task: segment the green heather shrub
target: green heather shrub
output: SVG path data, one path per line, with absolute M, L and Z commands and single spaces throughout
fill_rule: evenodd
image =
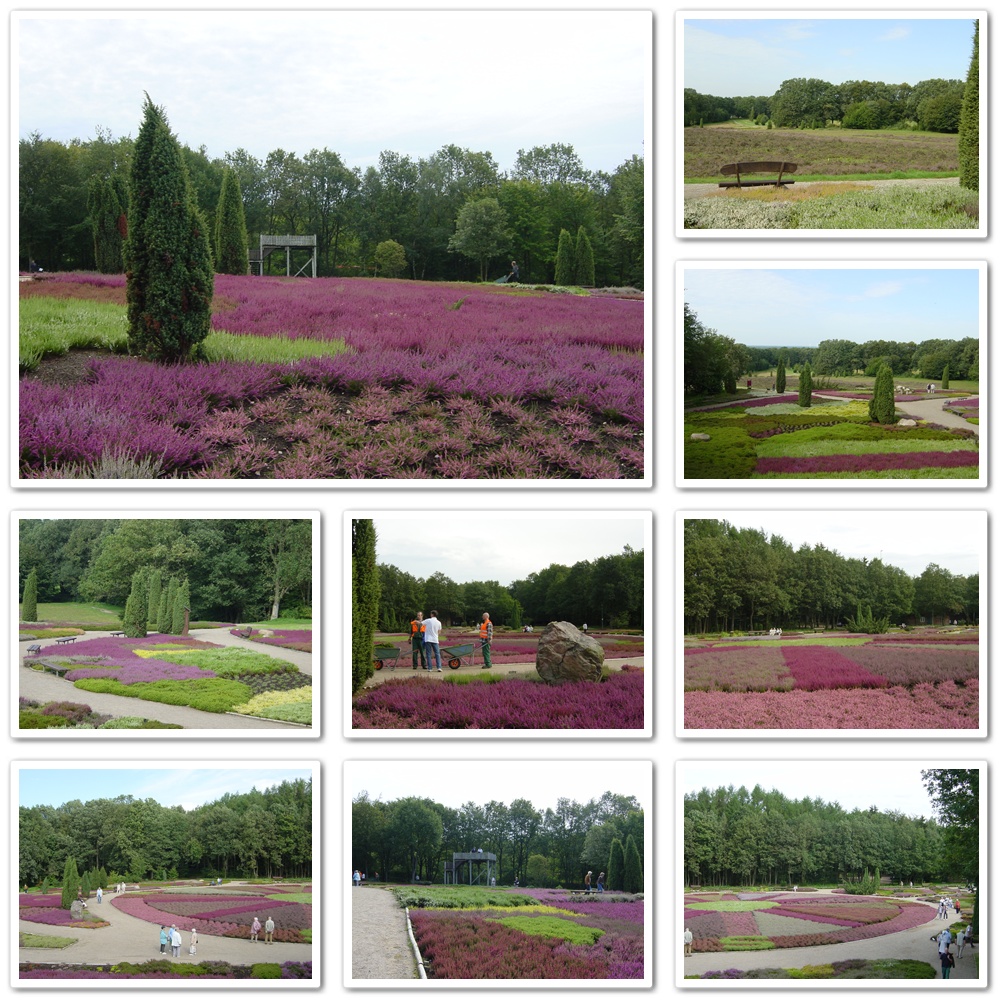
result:
M 750 951 L 771 950 L 775 948 L 773 941 L 761 935 L 734 935 L 732 936 L 724 936 L 719 939 L 724 951 Z
M 710 441 L 690 440 L 690 433 L 705 430 L 685 424 L 684 465 L 684 477 L 690 479 L 747 478 L 755 468 L 757 459 L 754 442 L 742 429 L 717 429 L 709 433 L 712 437 Z
M 227 713 L 237 705 L 247 702 L 253 694 L 251 688 L 239 682 L 216 678 L 207 678 L 178 681 L 166 680 L 124 685 L 115 680 L 104 678 L 76 680 L 75 687 L 94 693 L 108 693 L 154 701 L 179 706 L 186 706 L 212 713 Z
M 97 727 L 101 729 L 180 729 L 184 726 L 144 718 L 137 716 L 126 716 L 113 719 Z
M 602 929 L 590 927 L 553 915 L 537 916 L 514 915 L 506 917 L 489 917 L 485 919 L 522 932 L 532 936 L 559 938 L 574 945 L 593 945 L 604 933 Z
M 211 671 L 220 677 L 229 678 L 245 674 L 298 672 L 294 664 L 266 654 L 236 646 L 229 646 L 222 649 L 207 649 L 176 652 L 168 651 L 158 651 L 158 658 L 168 662 L 188 666 L 194 666 Z
M 792 979 L 821 979 L 832 978 L 834 971 L 833 964 L 812 964 L 804 966 L 799 969 L 789 969 L 788 971 Z
M 278 963 L 254 963 L 251 968 L 251 979 L 281 979 L 281 965 Z
M 20 711 L 19 716 L 19 729 L 36 729 L 59 728 L 67 727 L 69 723 L 66 717 L 55 715 L 47 715 L 32 711 Z

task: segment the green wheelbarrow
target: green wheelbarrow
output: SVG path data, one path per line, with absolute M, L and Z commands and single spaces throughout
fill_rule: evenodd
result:
M 373 664 L 376 671 L 383 670 L 385 662 L 393 661 L 391 669 L 395 669 L 398 661 L 401 656 L 401 651 L 397 646 L 385 645 L 380 646 L 375 646 Z
M 447 664 L 450 668 L 455 669 L 460 668 L 463 663 L 463 659 L 466 658 L 466 665 L 471 666 L 475 649 L 480 650 L 480 643 L 476 646 L 472 643 L 457 645 L 441 646 L 441 652 L 447 656 L 448 660 Z

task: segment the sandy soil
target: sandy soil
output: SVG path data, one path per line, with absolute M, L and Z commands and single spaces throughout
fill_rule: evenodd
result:
M 385 889 L 363 885 L 352 889 L 352 978 L 357 979 L 396 979 L 409 980 L 418 978 L 417 967 L 407 930 L 406 915 L 391 892 Z

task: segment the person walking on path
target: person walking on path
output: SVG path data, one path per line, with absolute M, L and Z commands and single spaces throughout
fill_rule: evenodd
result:
M 160 954 L 165 954 L 166 948 L 169 938 L 168 932 L 163 924 L 160 927 Z
M 273 935 L 275 924 L 271 916 L 268 916 L 264 926 L 265 936 L 265 944 L 274 944 Z
M 419 660 L 423 670 L 427 669 L 424 642 L 423 612 L 419 609 L 414 620 L 410 621 L 412 658 L 412 671 L 418 670 Z
M 597 890 L 600 894 L 604 892 L 605 872 L 601 872 L 597 878 Z
M 196 949 L 198 942 L 197 930 L 194 927 L 191 931 L 189 949 L 189 953 L 192 957 L 196 955 Z
M 429 617 L 422 621 L 424 632 L 424 641 L 427 671 L 432 673 L 432 662 L 435 657 L 436 672 L 442 672 L 439 639 L 439 633 L 442 629 L 442 623 L 438 620 L 437 611 L 432 609 Z
M 482 619 L 479 632 L 481 641 L 481 648 L 483 659 L 483 668 L 488 669 L 492 668 L 491 653 L 491 647 L 493 635 L 493 626 L 488 612 L 483 612 Z
M 102 904 L 102 900 L 103 890 L 99 885 L 96 891 L 96 897 L 98 905 Z
M 179 930 L 176 928 L 172 928 L 171 936 L 172 954 L 175 957 L 180 957 L 180 951 L 182 944 L 182 937 Z
M 584 878 L 584 886 L 586 893 L 591 892 L 592 888 L 592 873 L 590 869 L 586 874 Z
M 952 969 L 955 965 L 954 957 L 949 944 L 944 952 L 940 955 L 943 979 L 949 979 Z
M 258 935 L 262 928 L 262 926 L 258 918 L 256 916 L 251 927 L 251 935 L 250 939 L 253 943 L 258 941 Z

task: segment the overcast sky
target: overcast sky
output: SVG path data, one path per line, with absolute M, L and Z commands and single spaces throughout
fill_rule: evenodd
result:
M 686 19 L 684 23 L 684 86 L 718 96 L 773 96 L 783 81 L 795 78 L 817 78 L 836 85 L 853 79 L 915 85 L 922 80 L 937 78 L 965 80 L 972 52 L 973 20 L 966 18 L 948 20 L 906 16 L 892 20 L 859 17 L 832 17 L 820 20 L 765 18 Z
M 337 151 L 349 167 L 377 166 L 381 150 L 424 159 L 449 144 L 492 154 L 502 171 L 511 171 L 518 150 L 557 143 L 572 145 L 587 169 L 611 172 L 633 155 L 643 156 L 652 16 L 648 11 L 429 10 L 180 12 L 113 12 L 90 18 L 78 12 L 24 13 L 14 23 L 19 93 L 15 106 L 20 139 L 34 132 L 59 141 L 93 138 L 99 126 L 116 136 L 137 135 L 145 94 L 164 109 L 179 142 L 218 158 L 241 147 L 260 159 L 278 147 L 301 156 L 316 148 Z
M 645 514 L 616 515 L 592 513 L 498 513 L 429 512 L 416 516 L 374 515 L 378 562 L 391 565 L 422 579 L 439 570 L 457 582 L 495 580 L 504 586 L 555 563 L 571 566 L 576 562 L 621 553 L 625 544 L 638 551 L 645 547 Z
M 680 763 L 677 797 L 707 789 L 745 786 L 749 792 L 758 783 L 766 792 L 775 789 L 791 799 L 820 798 L 825 802 L 837 802 L 845 811 L 866 810 L 873 805 L 884 811 L 898 811 L 910 816 L 931 817 L 934 813 L 920 774 L 921 770 L 944 766 L 937 761 L 923 762 L 883 760 L 879 770 L 873 761 L 850 761 L 793 759 L 784 761 L 736 761 Z
M 876 339 L 919 343 L 928 339 L 957 339 L 980 336 L 979 269 L 975 267 L 955 268 L 687 268 L 683 270 L 683 298 L 704 326 L 747 346 L 816 346 L 824 339 L 845 339 L 858 343 Z
M 481 806 L 493 799 L 509 805 L 516 799 L 525 798 L 541 811 L 556 806 L 558 798 L 566 797 L 582 804 L 601 797 L 606 791 L 626 796 L 635 796 L 646 811 L 652 808 L 652 765 L 650 761 L 582 761 L 477 759 L 476 750 L 473 759 L 457 759 L 446 761 L 345 761 L 345 790 L 350 801 L 365 791 L 371 800 L 390 801 L 405 797 L 428 797 L 448 807 L 458 808 L 470 800 Z
M 980 571 L 980 557 L 987 549 L 987 520 L 985 511 L 892 510 L 800 511 L 775 510 L 766 512 L 734 511 L 686 513 L 687 518 L 708 518 L 725 520 L 734 526 L 761 529 L 769 536 L 777 534 L 797 549 L 805 542 L 813 548 L 818 542 L 847 558 L 879 558 L 886 564 L 901 568 L 912 576 L 920 575 L 931 562 L 936 563 L 956 574 L 970 575 Z
M 313 774 L 310 768 L 237 767 L 229 764 L 215 769 L 188 767 L 174 769 L 144 768 L 112 768 L 94 767 L 92 763 L 67 763 L 51 768 L 20 768 L 19 773 L 19 805 L 27 807 L 38 805 L 60 806 L 71 800 L 87 801 L 129 795 L 140 800 L 151 798 L 164 806 L 182 806 L 188 811 L 228 793 L 245 793 L 256 787 L 259 791 L 299 778 L 309 779 Z

